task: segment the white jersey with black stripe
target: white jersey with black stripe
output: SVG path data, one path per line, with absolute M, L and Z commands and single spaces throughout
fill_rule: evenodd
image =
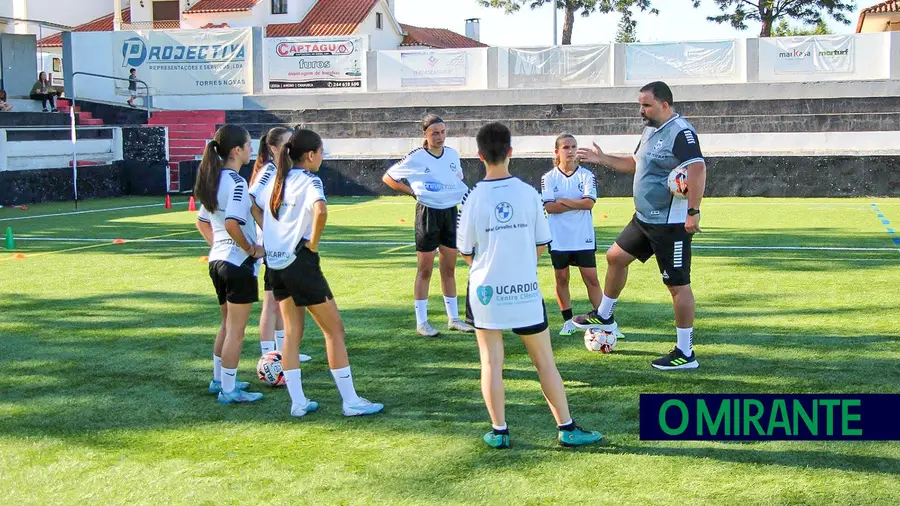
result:
M 396 181 L 406 180 L 415 195 L 418 202 L 427 207 L 435 209 L 445 209 L 456 207 L 469 189 L 463 180 L 464 176 L 458 152 L 451 147 L 444 147 L 441 156 L 436 156 L 423 147 L 415 149 L 394 165 L 387 171 L 387 175 Z
M 540 197 L 534 188 L 514 176 L 502 179 L 480 181 L 465 197 L 458 217 L 457 244 L 459 251 L 466 256 L 473 255 L 473 260 L 469 272 L 469 286 L 468 295 L 476 327 L 487 329 L 509 329 L 527 327 L 539 324 L 544 320 L 543 300 L 538 283 L 536 246 L 549 244 L 551 240 L 550 230 Z
M 296 249 L 301 241 L 307 241 L 311 238 L 314 212 L 313 207 L 316 202 L 326 200 L 321 179 L 313 173 L 299 168 L 291 169 L 285 179 L 283 200 L 279 210 L 279 218 L 275 218 L 270 209 L 269 203 L 272 197 L 273 183 L 268 184 L 261 188 L 255 200 L 257 206 L 264 210 L 263 231 L 263 238 L 266 251 L 266 263 L 269 268 L 279 270 L 288 267 L 296 258 Z
M 272 162 L 268 162 L 261 170 L 261 172 L 254 182 L 250 185 L 249 194 L 255 203 L 257 196 L 262 188 L 266 187 L 274 178 L 277 170 L 276 166 Z M 257 225 L 257 244 L 263 244 L 263 238 L 262 229 Z
M 592 250 L 596 249 L 592 214 L 590 210 L 573 209 L 563 213 L 548 214 L 548 219 L 553 240 L 551 245 L 552 251 L 564 251 L 568 252 Z M 589 170 L 583 167 L 578 167 L 572 174 L 566 175 L 559 167 L 555 167 L 541 177 L 541 198 L 544 203 L 554 202 L 558 199 L 565 199 L 578 200 L 586 198 L 596 201 L 597 197 L 597 192 L 594 174 Z
M 253 244 L 257 241 L 256 227 L 250 212 L 250 201 L 246 181 L 234 170 L 225 168 L 221 170 L 217 198 L 217 208 L 215 212 L 211 212 L 201 205 L 198 214 L 198 220 L 210 223 L 213 231 L 213 244 L 209 253 L 209 261 L 224 260 L 239 267 L 249 256 L 231 237 L 225 227 L 225 221 L 229 218 L 238 222 L 247 241 Z

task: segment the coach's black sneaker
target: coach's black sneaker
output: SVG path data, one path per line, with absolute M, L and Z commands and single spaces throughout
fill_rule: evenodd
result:
M 619 339 L 623 339 L 626 337 L 620 331 L 613 315 L 608 319 L 601 318 L 595 309 L 586 314 L 575 316 L 572 320 L 573 325 L 580 329 L 597 329 L 612 333 Z
M 695 369 L 699 367 L 699 362 L 696 360 L 694 352 L 690 357 L 685 356 L 681 350 L 676 346 L 665 356 L 652 361 L 651 364 L 654 368 L 661 370 Z

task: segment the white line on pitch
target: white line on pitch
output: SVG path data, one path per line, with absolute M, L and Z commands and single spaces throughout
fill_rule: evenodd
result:
M 157 207 L 161 207 L 165 204 L 149 204 L 147 205 L 140 205 L 120 207 L 78 211 L 73 211 L 61 213 L 28 216 L 5 218 L 0 217 L 0 222 L 41 218 L 84 214 L 102 212 L 144 208 Z M 172 205 L 187 205 L 187 202 L 173 202 Z
M 823 247 L 801 246 L 742 246 L 720 245 L 692 245 L 692 249 L 719 250 L 782 251 L 843 251 L 866 252 L 900 252 L 900 248 L 880 247 Z M 410 246 L 414 243 L 391 241 L 320 241 L 322 245 L 380 246 Z M 88 238 L 65 238 L 16 236 L 15 240 L 26 241 L 69 242 L 110 242 L 114 239 Z M 172 243 L 205 244 L 205 240 L 199 239 L 123 239 L 129 243 Z M 598 247 L 607 248 L 612 245 L 599 245 Z

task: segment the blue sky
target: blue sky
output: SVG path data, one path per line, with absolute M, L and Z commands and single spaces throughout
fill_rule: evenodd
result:
M 489 45 L 508 46 L 532 46 L 551 45 L 553 40 L 552 11 L 549 5 L 534 11 L 525 6 L 517 14 L 505 15 L 502 10 L 479 7 L 475 0 L 395 0 L 395 11 L 399 22 L 419 26 L 445 28 L 464 34 L 465 18 L 481 18 L 481 40 Z M 653 5 L 661 11 L 658 16 L 638 14 L 638 38 L 643 42 L 722 39 L 756 37 L 759 32 L 759 24 L 750 24 L 748 30 L 738 31 L 727 25 L 721 25 L 706 21 L 706 17 L 718 13 L 712 0 L 704 0 L 700 9 L 693 9 L 690 0 L 655 0 Z M 619 18 L 616 14 L 595 14 L 588 18 L 576 17 L 572 44 L 608 43 L 614 39 Z M 854 33 L 860 9 L 877 4 L 879 0 L 864 0 L 850 17 L 852 21 L 851 25 L 843 25 L 832 21 L 829 25 L 835 33 Z M 562 12 L 558 14 L 559 38 L 562 30 Z

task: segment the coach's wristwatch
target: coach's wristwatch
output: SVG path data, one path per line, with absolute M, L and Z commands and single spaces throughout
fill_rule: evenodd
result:
M 698 215 L 700 214 L 700 210 L 697 208 L 690 208 L 687 210 L 687 214 L 691 216 Z

